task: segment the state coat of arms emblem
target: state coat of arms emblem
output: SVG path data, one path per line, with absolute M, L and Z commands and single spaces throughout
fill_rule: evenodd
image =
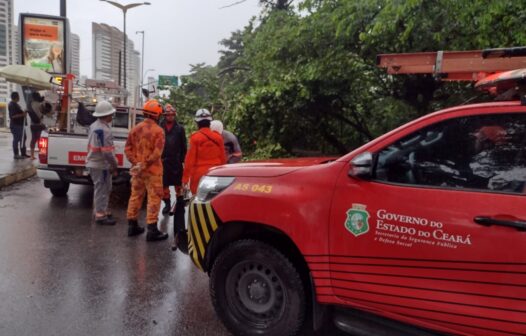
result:
M 347 218 L 345 224 L 346 229 L 350 232 L 356 237 L 366 233 L 369 231 L 369 225 L 368 220 L 370 216 L 366 209 L 366 205 L 360 204 L 352 204 L 352 208 L 347 211 Z

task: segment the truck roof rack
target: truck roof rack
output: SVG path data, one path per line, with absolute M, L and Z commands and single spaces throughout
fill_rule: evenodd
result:
M 526 47 L 516 47 L 514 48 L 505 48 L 465 51 L 448 51 L 426 52 L 391 54 L 381 54 L 377 56 L 377 64 L 379 67 L 386 68 L 389 74 L 432 74 L 442 80 L 451 81 L 478 81 L 493 73 L 526 68 Z

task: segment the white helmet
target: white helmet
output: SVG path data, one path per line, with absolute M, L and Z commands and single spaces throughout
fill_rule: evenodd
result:
M 204 120 L 212 120 L 211 112 L 206 109 L 198 109 L 195 115 L 195 119 L 193 119 L 197 122 Z
M 96 106 L 95 111 L 93 114 L 94 117 L 102 117 L 107 116 L 112 114 L 116 111 L 115 110 L 111 104 L 112 103 L 110 103 L 106 101 L 99 101 Z
M 223 123 L 219 120 L 212 120 L 210 125 L 210 129 L 213 131 L 215 131 L 220 134 L 222 134 L 224 128 Z

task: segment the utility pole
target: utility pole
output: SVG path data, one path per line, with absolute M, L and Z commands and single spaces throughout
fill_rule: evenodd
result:
M 64 17 L 68 16 L 65 14 L 67 14 L 66 7 L 66 0 L 60 0 L 60 16 Z
M 126 51 L 126 42 L 127 38 L 126 31 L 126 14 L 128 10 L 129 9 L 140 6 L 145 5 L 149 5 L 152 3 L 148 2 L 138 3 L 134 3 L 126 5 L 123 5 L 117 2 L 109 0 L 99 0 L 105 2 L 106 2 L 122 10 L 123 14 L 124 24 L 123 23 L 124 28 L 123 35 L 124 42 L 123 61 L 124 65 L 123 82 L 123 86 L 125 90 L 127 90 L 126 85 L 127 85 L 126 80 L 126 72 L 127 74 L 126 67 L 127 54 Z M 127 103 L 127 93 L 124 98 L 124 101 L 126 105 Z
M 142 88 L 144 84 L 144 46 L 145 32 L 144 30 L 142 31 L 137 31 L 136 34 L 142 34 L 142 45 L 141 64 L 141 75 L 142 75 L 141 79 L 141 83 L 140 87 Z M 142 104 L 143 100 L 141 90 L 139 90 L 140 100 Z
M 123 81 L 123 86 L 126 91 L 127 91 L 127 87 L 126 78 L 127 74 L 126 63 L 127 59 L 126 46 L 127 35 L 126 34 L 126 16 L 127 10 L 123 10 L 124 24 L 123 38 L 124 40 L 123 62 L 124 66 L 123 71 L 124 76 Z M 127 103 L 128 94 L 126 93 L 124 100 L 125 106 Z

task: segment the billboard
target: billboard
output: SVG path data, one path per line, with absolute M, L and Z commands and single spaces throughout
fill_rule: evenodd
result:
M 52 74 L 63 74 L 67 73 L 67 56 L 66 48 L 68 32 L 68 28 L 67 19 L 60 17 L 55 17 L 43 15 L 27 14 L 20 14 L 21 39 L 22 43 L 21 63 L 27 65 L 40 69 Z

